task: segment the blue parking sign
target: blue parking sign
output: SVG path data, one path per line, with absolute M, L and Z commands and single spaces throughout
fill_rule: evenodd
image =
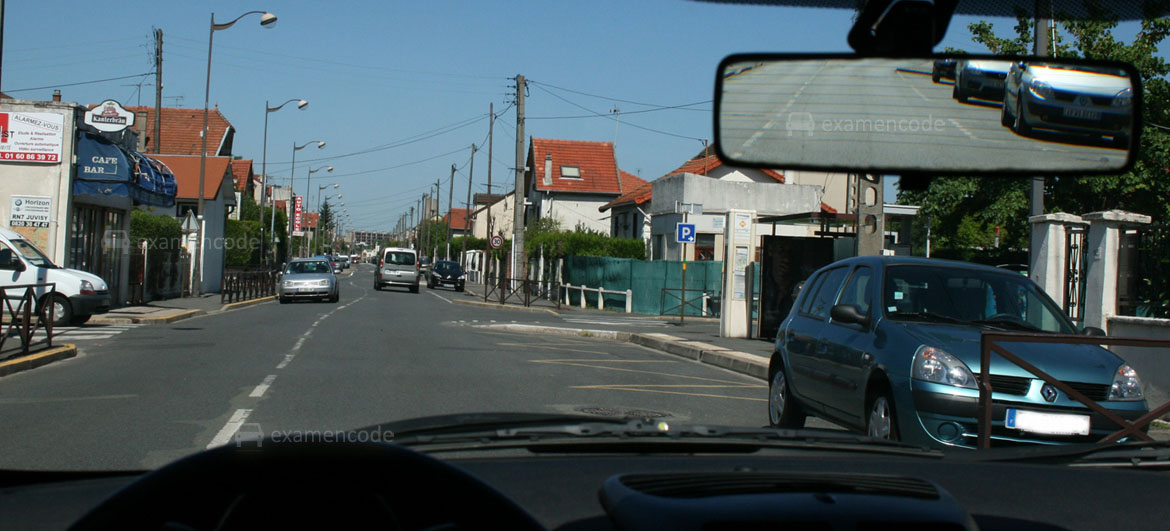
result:
M 696 237 L 695 224 L 676 223 L 676 242 L 681 243 L 695 243 Z

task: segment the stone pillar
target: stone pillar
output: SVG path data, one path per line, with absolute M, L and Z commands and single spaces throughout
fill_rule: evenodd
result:
M 1096 327 L 1108 332 L 1107 323 L 1108 317 L 1116 313 L 1117 305 L 1117 291 L 1120 226 L 1125 225 L 1148 224 L 1152 221 L 1150 216 L 1117 210 L 1084 214 L 1083 219 L 1089 223 L 1086 298 L 1084 310 L 1084 326 Z
M 1064 213 L 1052 213 L 1029 217 L 1032 234 L 1031 242 L 1038 246 L 1037 252 L 1031 253 L 1028 268 L 1030 278 L 1059 304 L 1063 304 L 1067 278 L 1066 262 L 1067 256 L 1067 235 L 1069 227 L 1079 225 L 1087 225 L 1080 216 Z

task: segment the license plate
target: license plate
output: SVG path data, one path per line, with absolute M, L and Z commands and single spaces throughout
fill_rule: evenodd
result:
M 310 287 L 302 287 L 297 291 L 302 292 L 309 292 L 314 291 L 314 288 Z
M 1065 108 L 1063 111 L 1063 116 L 1071 118 L 1096 120 L 1100 119 L 1101 113 L 1098 111 L 1076 108 Z
M 1006 409 L 1005 427 L 1031 433 L 1053 435 L 1088 435 L 1090 431 L 1090 417 L 1086 415 L 1051 413 L 1012 409 Z

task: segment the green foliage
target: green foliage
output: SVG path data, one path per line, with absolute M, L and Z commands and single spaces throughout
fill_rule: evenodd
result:
M 245 196 L 241 199 L 240 204 L 236 206 L 240 213 L 240 219 L 247 220 L 258 220 L 260 216 L 260 207 L 256 202 Z
M 225 265 L 229 267 L 240 267 L 258 264 L 260 260 L 260 241 L 261 236 L 260 223 L 254 220 L 229 220 L 225 222 L 223 245 L 225 253 Z
M 130 230 L 130 239 L 136 245 L 143 240 L 147 240 L 151 251 L 159 251 L 177 254 L 181 248 L 182 231 L 181 222 L 172 216 L 153 214 L 144 210 L 135 209 L 131 211 Z
M 448 231 L 448 226 L 446 222 L 441 220 L 425 220 L 420 228 L 419 236 L 422 240 L 419 245 L 423 250 L 423 255 L 430 256 L 437 248 L 439 255 L 443 255 L 446 251 Z M 455 252 L 459 244 L 452 242 L 452 251 Z
M 542 252 L 546 260 L 561 258 L 568 256 L 588 256 L 645 259 L 645 245 L 643 240 L 635 238 L 613 238 L 604 233 L 579 226 L 572 232 L 560 230 L 560 223 L 551 218 L 543 218 L 531 226 L 526 233 L 524 244 L 526 252 L 530 258 L 537 258 Z
M 463 250 L 464 240 L 466 240 L 466 250 L 470 251 L 475 250 L 486 250 L 490 247 L 487 239 L 483 239 L 470 236 L 458 236 L 451 239 L 451 250 L 453 257 Z M 444 241 L 439 247 L 439 254 L 442 255 L 446 249 Z

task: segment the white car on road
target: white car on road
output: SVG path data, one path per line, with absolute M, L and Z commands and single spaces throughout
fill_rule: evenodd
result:
M 1018 134 L 1029 135 L 1034 128 L 1050 129 L 1057 132 L 1108 136 L 1116 147 L 1127 147 L 1132 130 L 1133 81 L 1123 69 L 1094 66 L 1052 65 L 1041 63 L 1020 63 L 1014 63 L 1007 78 L 1001 122 Z
M 952 97 L 960 102 L 965 103 L 972 97 L 987 100 L 1001 101 L 1004 96 L 1004 81 L 1012 65 L 1010 61 L 979 59 L 964 59 L 958 61 L 955 67 L 955 77 Z

